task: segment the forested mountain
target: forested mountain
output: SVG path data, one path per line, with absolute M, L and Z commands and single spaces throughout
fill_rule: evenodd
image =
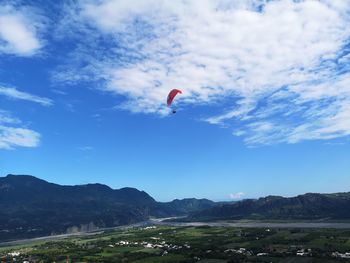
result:
M 164 203 L 157 202 L 145 192 L 132 188 L 124 188 L 116 190 L 101 184 L 92 184 L 72 186 L 63 186 L 47 182 L 32 176 L 24 175 L 10 175 L 0 178 L 0 240 L 3 240 L 46 235 L 76 231 L 85 231 L 128 224 L 147 220 L 151 216 L 162 217 L 183 215 L 213 206 L 214 202 L 207 200 L 187 199 Z
M 263 198 L 242 200 L 242 201 L 230 204 L 223 204 L 207 209 L 201 211 L 195 212 L 186 219 L 189 220 L 207 220 L 230 219 L 306 219 L 310 220 L 315 219 L 350 219 L 350 193 L 321 194 L 315 193 L 306 193 L 308 194 L 300 195 L 295 197 L 287 198 L 279 196 L 268 196 Z

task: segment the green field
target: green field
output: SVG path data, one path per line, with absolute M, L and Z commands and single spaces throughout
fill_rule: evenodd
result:
M 1 247 L 0 252 L 3 262 L 67 262 L 126 262 L 193 262 L 212 263 L 235 262 L 278 262 L 287 263 L 330 262 L 350 262 L 345 253 L 350 251 L 350 230 L 316 229 L 277 229 L 255 228 L 213 227 L 176 227 L 158 226 L 150 228 L 137 228 L 126 230 L 110 231 L 100 234 L 77 237 L 72 237 L 55 241 L 37 242 L 21 245 Z

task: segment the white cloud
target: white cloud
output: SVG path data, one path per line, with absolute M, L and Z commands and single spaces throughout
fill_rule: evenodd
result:
M 75 31 L 77 38 L 83 38 L 84 42 L 68 57 L 73 63 L 55 76 L 58 81 L 102 81 L 98 88 L 116 94 L 125 96 L 126 102 L 117 107 L 135 112 L 155 113 L 163 115 L 169 112 L 165 105 L 165 98 L 171 88 L 180 88 L 184 91 L 178 102 L 180 106 L 188 104 L 202 104 L 214 106 L 225 101 L 221 114 L 204 118 L 208 123 L 239 127 L 232 133 L 243 137 L 246 143 L 251 145 L 281 142 L 293 143 L 308 139 L 327 139 L 350 135 L 349 111 L 350 91 L 350 51 L 345 46 L 350 43 L 350 6 L 342 1 L 323 0 L 319 1 L 231 1 L 221 0 L 165 1 L 150 0 L 134 1 L 105 0 L 101 1 L 84 1 L 69 12 L 75 16 L 70 25 L 66 20 L 64 25 Z
M 40 134 L 32 130 L 22 127 L 18 127 L 22 122 L 18 119 L 13 117 L 6 111 L 0 110 L 0 149 L 7 149 L 5 150 L 13 149 L 19 147 L 38 147 L 40 140 Z
M 245 194 L 242 192 L 236 192 L 238 193 L 233 193 L 229 194 L 229 198 L 232 199 L 241 199 Z
M 0 124 L 6 123 L 9 124 L 19 124 L 20 122 L 20 120 L 10 115 L 10 113 L 6 111 L 0 109 Z
M 16 88 L 0 86 L 0 95 L 2 95 L 12 99 L 23 100 L 29 101 L 33 102 L 38 103 L 44 106 L 49 106 L 53 105 L 53 104 L 52 100 L 47 98 L 41 97 L 17 90 Z
M 82 151 L 90 151 L 94 149 L 92 146 L 84 146 L 77 148 Z
M 22 7 L 21 9 L 17 9 L 13 6 L 9 5 L 0 5 L 0 53 L 13 54 L 20 56 L 29 56 L 34 54 L 43 46 L 42 42 L 39 38 L 38 33 L 43 25 L 39 20 L 38 22 L 38 16 L 34 14 L 32 9 Z

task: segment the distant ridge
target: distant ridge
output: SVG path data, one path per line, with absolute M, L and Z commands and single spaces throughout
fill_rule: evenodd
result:
M 127 187 L 115 190 L 103 184 L 91 184 L 71 186 L 64 186 L 48 182 L 30 175 L 14 175 L 10 174 L 5 177 L 0 177 L 0 241 L 31 237 L 65 233 L 73 231 L 86 231 L 134 223 L 146 220 L 151 216 L 162 217 L 185 215 L 192 212 L 214 206 L 214 202 L 204 199 L 200 200 L 192 199 L 177 200 L 165 203 L 158 202 L 145 192 L 133 188 Z
M 295 219 L 306 220 L 333 219 L 335 220 L 350 219 L 350 192 L 345 193 L 324 194 L 314 193 L 309 193 L 288 198 L 277 196 L 269 196 L 257 199 L 250 199 L 244 200 L 231 204 L 223 204 L 210 208 L 195 212 L 186 219 L 190 221 L 205 220 L 239 219 Z

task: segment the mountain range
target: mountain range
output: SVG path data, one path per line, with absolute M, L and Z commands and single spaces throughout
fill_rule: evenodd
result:
M 158 202 L 145 192 L 132 188 L 113 189 L 103 184 L 91 184 L 71 186 L 64 186 L 47 182 L 33 176 L 25 175 L 9 175 L 0 178 L 0 242 L 10 240 L 83 231 L 89 231 L 141 222 L 153 217 L 164 217 L 185 216 L 180 221 L 202 221 L 243 219 L 276 220 L 296 219 L 301 220 L 318 220 L 322 219 L 335 220 L 350 220 L 350 193 L 321 194 L 315 193 L 309 193 L 295 197 L 269 196 L 257 199 L 248 199 L 236 202 L 214 202 L 207 199 L 200 199 L 190 198 L 180 200 L 176 199 L 170 202 Z
M 77 231 L 88 231 L 103 228 L 129 224 L 146 220 L 152 217 L 165 217 L 185 215 L 189 213 L 214 206 L 215 202 L 205 199 L 196 199 L 192 198 L 163 203 L 155 201 L 152 197 L 145 192 L 132 188 L 123 188 L 116 190 L 101 184 L 91 184 L 71 186 L 64 186 L 44 181 L 33 176 L 23 175 L 9 175 L 0 178 L 0 241 L 15 239 L 66 233 Z

